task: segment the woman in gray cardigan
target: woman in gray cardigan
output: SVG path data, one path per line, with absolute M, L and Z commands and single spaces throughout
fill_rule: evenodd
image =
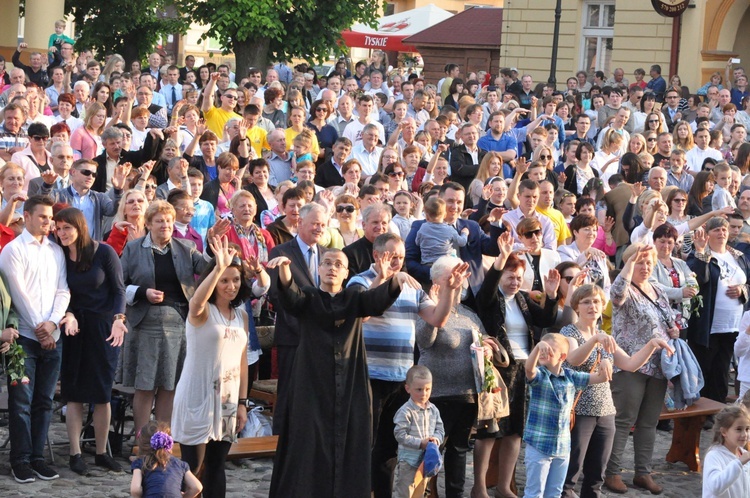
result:
M 683 260 L 672 256 L 678 237 L 678 232 L 671 224 L 666 223 L 656 228 L 653 236 L 658 260 L 653 270 L 651 282 L 659 285 L 666 295 L 674 312 L 676 325 L 680 328 L 683 340 L 686 335 L 687 322 L 691 312 L 690 299 L 698 293 L 697 282 L 692 271 Z

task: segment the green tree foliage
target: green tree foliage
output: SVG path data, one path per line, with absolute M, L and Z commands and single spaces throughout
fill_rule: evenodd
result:
M 65 0 L 65 13 L 74 15 L 77 32 L 80 36 L 77 41 L 77 45 L 94 49 L 100 54 L 113 53 L 121 54 L 128 63 L 141 58 L 152 50 L 161 36 L 174 33 L 184 33 L 189 26 L 189 21 L 179 15 L 172 0 Z
M 179 8 L 186 10 L 194 21 L 210 27 L 207 35 L 219 41 L 225 52 L 235 52 L 237 74 L 244 75 L 247 68 L 253 66 L 265 68 L 269 60 L 279 60 L 297 57 L 312 61 L 325 59 L 330 51 L 341 43 L 340 33 L 355 23 L 363 22 L 374 26 L 382 0 L 182 0 Z

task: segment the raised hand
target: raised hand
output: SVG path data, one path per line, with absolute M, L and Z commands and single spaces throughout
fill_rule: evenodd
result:
M 127 182 L 127 178 L 132 168 L 132 164 L 128 162 L 121 164 L 117 165 L 111 179 L 112 185 L 115 189 L 121 190 L 125 187 Z
M 398 272 L 393 275 L 394 282 L 395 280 L 401 290 L 405 287 L 410 287 L 418 290 L 422 288 L 421 284 L 415 279 L 411 276 L 405 272 Z
M 646 187 L 640 182 L 634 182 L 636 183 L 630 184 L 631 194 L 632 192 L 632 197 L 637 198 L 645 191 Z
M 214 257 L 218 271 L 223 272 L 226 268 L 230 266 L 233 259 L 237 252 L 235 248 L 229 246 L 228 237 L 219 237 L 215 236 L 210 239 L 209 244 L 214 254 Z
M 460 214 L 460 218 L 463 219 L 468 219 L 470 215 L 478 211 L 475 209 L 468 208 L 470 209 L 466 209 Z
M 612 216 L 607 216 L 603 225 L 603 229 L 605 233 L 610 233 L 613 228 L 615 225 L 615 220 Z
M 521 176 L 527 172 L 529 164 L 524 157 L 519 157 L 516 161 L 516 174 L 520 176 Z
M 279 256 L 272 259 L 266 264 L 266 268 L 271 269 L 278 268 L 276 267 L 286 266 L 290 265 L 291 261 L 287 257 L 283 256 Z
M 380 257 L 375 259 L 375 263 L 374 265 L 376 273 L 383 279 L 389 278 L 390 268 L 392 257 L 392 253 L 388 251 L 384 251 L 379 255 Z
M 54 185 L 58 178 L 58 176 L 54 171 L 53 169 L 48 169 L 48 170 L 41 173 L 41 176 L 46 185 Z
M 500 207 L 496 207 L 491 210 L 489 214 L 488 221 L 490 221 L 490 223 L 497 221 L 502 222 L 502 219 L 503 215 L 507 213 L 507 209 Z
M 144 162 L 138 170 L 143 178 L 146 179 L 150 176 L 153 169 L 155 165 L 155 161 L 151 160 L 151 161 Z
M 544 288 L 549 298 L 554 299 L 557 295 L 558 290 L 561 278 L 560 273 L 556 269 L 552 269 L 547 276 L 544 277 Z
M 212 227 L 208 229 L 207 234 L 208 239 L 215 237 L 222 237 L 227 234 L 231 226 L 231 221 L 227 218 L 220 218 Z
M 693 234 L 693 245 L 697 253 L 701 253 L 705 250 L 708 240 L 708 235 L 702 227 L 695 230 Z
M 461 288 L 464 282 L 468 279 L 471 274 L 468 270 L 469 270 L 469 263 L 462 263 L 455 266 L 447 276 L 444 281 L 441 281 L 440 284 L 445 285 L 450 288 L 454 290 Z
M 484 186 L 482 190 L 482 198 L 485 200 L 489 200 L 491 196 L 493 188 L 492 189 L 492 184 L 488 184 Z

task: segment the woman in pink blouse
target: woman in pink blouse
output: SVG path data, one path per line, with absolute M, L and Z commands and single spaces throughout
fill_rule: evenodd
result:
M 75 130 L 71 136 L 71 146 L 78 157 L 84 159 L 93 159 L 103 151 L 102 143 L 100 138 L 105 126 L 107 116 L 107 112 L 104 106 L 100 103 L 94 102 L 87 107 L 83 126 Z

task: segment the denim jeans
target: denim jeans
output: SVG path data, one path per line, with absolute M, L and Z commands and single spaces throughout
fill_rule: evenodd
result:
M 52 403 L 61 364 L 62 340 L 58 340 L 54 350 L 44 350 L 37 341 L 19 335 L 17 341 L 26 353 L 25 366 L 25 375 L 30 379 L 28 384 L 19 383 L 15 386 L 8 384 L 9 402 L 10 460 L 11 466 L 44 460 L 44 452 L 52 411 Z
M 569 455 L 558 457 L 549 456 L 540 452 L 530 445 L 526 443 L 525 454 L 526 476 L 526 483 L 524 493 L 524 498 L 560 498 L 565 480 L 569 461 Z

